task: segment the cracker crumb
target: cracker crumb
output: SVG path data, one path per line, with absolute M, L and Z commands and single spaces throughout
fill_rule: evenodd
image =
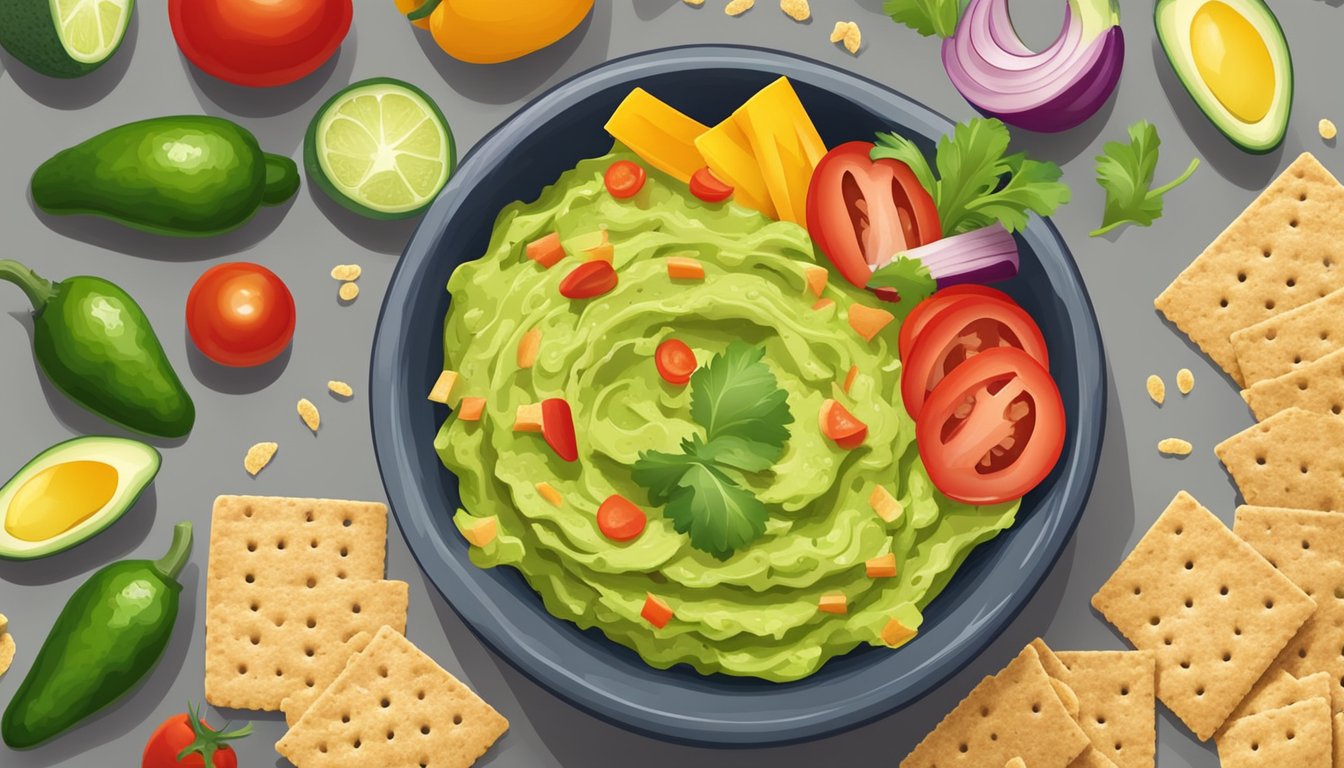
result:
M 685 4 L 690 6 L 699 7 L 703 5 L 705 0 L 682 0 Z
M 829 38 L 832 43 L 842 43 L 847 51 L 852 54 L 857 54 L 862 42 L 860 27 L 853 21 L 841 21 L 836 23 Z
M 1321 138 L 1326 141 L 1331 141 L 1335 139 L 1337 135 L 1337 127 L 1330 119 L 1322 118 L 1318 124 L 1318 132 Z
M 807 21 L 811 16 L 810 6 L 808 0 L 781 0 L 780 5 L 782 11 L 793 20 L 800 22 Z
M 1164 455 L 1173 456 L 1184 456 L 1188 455 L 1192 452 L 1193 448 L 1192 444 L 1188 441 L 1178 438 L 1168 438 L 1161 440 L 1158 444 L 1158 451 Z
M 4 675 L 10 667 L 14 658 L 16 651 L 16 646 L 13 636 L 8 631 L 8 619 L 2 614 L 0 614 L 0 675 Z
M 278 450 L 278 442 L 262 442 L 252 445 L 247 452 L 243 464 L 248 474 L 254 477 L 268 465 Z
M 338 281 L 345 282 L 358 280 L 362 273 L 362 269 L 360 265 L 356 264 L 345 264 L 338 265 L 332 269 L 330 274 L 332 278 Z
M 739 16 L 749 10 L 754 6 L 755 0 L 730 0 L 725 9 L 725 13 L 730 16 Z
M 337 380 L 330 380 L 327 385 L 329 391 L 333 394 L 345 398 L 353 397 L 353 390 L 351 386 L 345 382 Z
M 1183 395 L 1188 395 L 1192 390 L 1194 386 L 1194 377 L 1192 371 L 1187 368 L 1183 368 L 1178 371 L 1176 378 L 1177 387 Z
M 314 433 L 318 432 L 320 425 L 320 413 L 314 404 L 306 398 L 301 398 L 297 404 L 297 411 L 306 426 Z
M 1147 393 L 1155 404 L 1162 405 L 1165 400 L 1165 384 L 1161 377 L 1155 374 L 1149 376 L 1146 383 Z
M 360 290 L 357 284 L 353 282 L 345 282 L 340 287 L 338 293 L 340 299 L 344 302 L 351 302 L 355 300 L 359 294 Z

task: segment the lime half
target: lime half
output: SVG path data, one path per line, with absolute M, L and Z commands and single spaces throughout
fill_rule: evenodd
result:
M 456 155 L 452 133 L 441 111 L 427 95 L 410 84 L 390 78 L 376 78 L 355 83 L 340 91 L 319 110 L 309 127 L 305 143 L 305 166 L 315 182 L 338 202 L 353 211 L 372 218 L 389 219 L 410 217 L 424 211 L 442 189 L 455 169 Z
M 106 59 L 120 44 L 126 31 L 132 11 L 133 0 L 50 0 L 52 13 L 60 41 L 67 54 L 75 61 L 86 64 L 98 63 Z
M 71 78 L 88 74 L 110 58 L 122 43 L 133 15 L 134 0 L 0 0 L 0 44 L 16 58 L 39 73 L 52 77 Z

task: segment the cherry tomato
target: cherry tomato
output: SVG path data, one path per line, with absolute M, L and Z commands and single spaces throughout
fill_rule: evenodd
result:
M 280 86 L 296 81 L 314 72 L 336 52 L 350 29 L 353 12 L 353 0 L 168 0 L 168 11 L 173 34 L 182 53 L 196 66 L 209 75 L 237 85 L 252 87 Z
M 819 424 L 823 435 L 832 440 L 842 449 L 851 450 L 862 444 L 866 438 L 868 430 L 867 425 L 858 419 L 836 400 L 826 399 L 819 412 Z
M 940 310 L 969 296 L 979 296 L 996 299 L 1015 305 L 1015 301 L 1004 292 L 985 286 L 970 284 L 963 284 L 942 289 L 915 306 L 903 322 L 899 332 L 898 347 L 901 360 L 908 360 L 915 341 L 929 321 Z
M 925 401 L 941 380 L 961 364 L 988 350 L 1001 347 L 1014 347 L 1024 351 L 1048 370 L 1048 351 L 1040 329 L 1028 314 L 1017 305 L 987 297 L 971 296 L 947 306 L 931 317 L 914 342 L 909 358 L 905 360 L 901 384 L 903 401 L 912 418 L 918 419 Z
M 216 732 L 198 717 L 197 711 L 193 708 L 189 712 L 175 715 L 166 719 L 154 732 L 148 741 L 142 757 L 141 768 L 238 768 L 237 753 L 225 742 L 245 737 L 251 733 L 250 725 L 234 731 Z M 179 760 L 178 756 L 188 750 L 188 754 Z
M 1062 453 L 1065 436 L 1065 413 L 1057 386 L 1045 368 L 1027 352 L 1005 346 L 983 352 L 954 369 L 931 394 L 916 424 L 916 439 L 922 461 L 934 485 L 948 497 L 967 504 L 986 505 L 1019 499 L 1049 475 Z
M 599 507 L 596 518 L 600 530 L 606 537 L 619 542 L 629 541 L 639 536 L 645 528 L 647 520 L 646 514 L 636 505 L 619 494 L 612 494 Z
M 689 186 L 691 193 L 701 200 L 708 202 L 721 202 L 732 196 L 734 188 L 717 178 L 707 166 L 695 172 L 690 179 Z
M 612 197 L 619 199 L 627 199 L 633 197 L 642 189 L 647 177 L 646 171 L 640 165 L 628 160 L 621 160 L 613 163 L 606 171 L 604 175 L 604 182 L 607 190 Z
M 245 262 L 219 264 L 202 274 L 189 293 L 186 310 L 187 327 L 193 342 L 206 357 L 225 366 L 248 367 L 261 365 L 277 357 L 290 344 L 296 324 L 296 312 L 293 297 L 281 279 L 265 267 Z
M 681 386 L 687 384 L 698 365 L 694 352 L 687 344 L 675 339 L 668 339 L 659 344 L 655 353 L 655 363 L 660 376 L 670 384 Z
M 850 283 L 863 288 L 871 277 L 873 266 L 888 260 L 901 251 L 940 239 L 942 235 L 935 202 L 908 166 L 894 159 L 871 160 L 870 154 L 874 145 L 868 142 L 847 142 L 829 151 L 814 170 L 808 191 L 806 207 L 808 234 Z
M 559 290 L 562 295 L 571 299 L 587 299 L 603 295 L 614 289 L 618 283 L 618 275 L 610 263 L 603 260 L 592 260 L 584 263 L 573 269 L 560 283 Z

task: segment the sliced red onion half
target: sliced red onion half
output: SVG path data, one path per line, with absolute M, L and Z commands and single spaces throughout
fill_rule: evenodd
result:
M 987 284 L 1013 279 L 1019 272 L 1020 258 L 1016 240 L 1001 224 L 997 223 L 983 228 L 947 237 L 902 252 L 879 266 L 874 267 L 875 272 L 898 258 L 912 259 L 921 262 L 927 269 L 939 289 L 958 284 Z
M 942 59 L 950 80 L 962 95 L 979 110 L 1008 124 L 1040 132 L 1056 132 L 1073 128 L 1094 114 L 1107 100 L 1117 85 L 1124 60 L 1124 39 L 1119 23 L 1118 0 L 1067 0 L 1062 31 L 1053 44 L 1038 53 L 1031 50 L 1021 40 L 1011 22 L 1007 0 L 971 0 L 962 15 L 954 35 L 943 42 Z

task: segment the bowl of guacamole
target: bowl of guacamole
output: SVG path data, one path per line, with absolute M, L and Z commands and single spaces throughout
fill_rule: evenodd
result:
M 706 204 L 678 180 L 651 168 L 635 199 L 613 199 L 604 173 L 620 161 L 641 159 L 602 130 L 618 104 L 638 85 L 710 124 L 779 76 L 788 77 L 828 146 L 893 128 L 929 144 L 949 128 L 948 121 L 881 86 L 806 60 L 751 49 L 695 46 L 615 61 L 556 87 L 476 146 L 409 245 L 386 299 L 375 342 L 371 394 L 377 455 L 395 515 L 425 573 L 475 633 L 530 677 L 585 710 L 652 736 L 701 744 L 762 744 L 803 739 L 849 728 L 909 704 L 978 654 L 1022 607 L 1058 556 L 1082 511 L 1096 466 L 1105 402 L 1101 351 L 1094 316 L 1066 248 L 1049 223 L 1036 219 L 1019 236 L 1021 275 L 1004 286 L 1041 324 L 1069 421 L 1064 457 L 1047 480 L 1023 500 L 981 507 L 953 502 L 934 488 L 914 446 L 914 426 L 900 401 L 901 367 L 895 348 L 904 311 L 838 279 L 810 292 L 809 273 L 825 264 L 802 227 L 735 204 Z M 540 268 L 528 247 L 551 238 L 566 253 L 608 261 L 620 282 L 577 302 L 566 294 L 569 268 Z M 848 450 L 818 428 L 818 413 L 836 401 L 867 427 L 861 450 Z M 653 362 L 673 337 L 694 356 L 694 372 L 683 381 Z M 890 314 L 891 320 L 856 333 L 853 308 Z M 451 370 L 451 410 L 424 397 Z

